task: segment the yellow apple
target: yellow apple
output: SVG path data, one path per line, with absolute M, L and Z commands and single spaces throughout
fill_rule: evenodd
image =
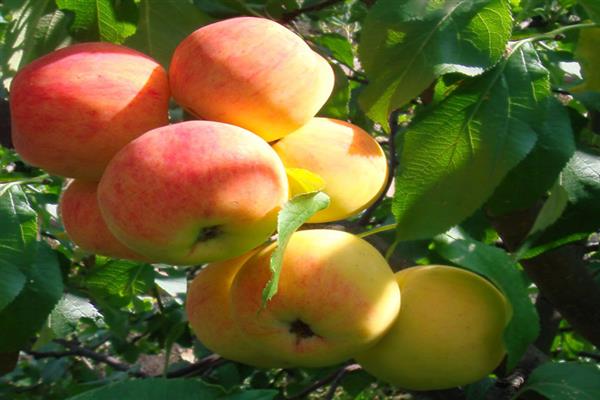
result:
M 147 257 L 167 263 L 187 265 L 228 259 L 244 253 L 264 242 L 276 228 L 277 213 L 288 197 L 288 185 L 284 168 L 278 156 L 264 140 L 248 131 L 232 125 L 209 121 L 188 121 L 151 130 L 127 145 L 111 160 L 99 184 L 98 198 L 101 211 L 111 232 L 128 247 Z
M 82 249 L 91 253 L 98 254 L 110 257 L 147 261 L 144 257 L 136 253 L 117 240 L 109 230 L 100 212 L 97 199 L 97 183 L 76 180 L 72 180 L 62 192 L 59 204 L 59 212 L 66 232 L 70 239 Z
M 255 252 L 252 251 L 233 259 L 209 264 L 200 271 L 190 284 L 187 292 L 186 309 L 188 320 L 192 329 L 202 344 L 212 351 L 227 359 L 258 367 L 271 367 L 286 366 L 282 362 L 253 347 L 234 322 L 231 309 L 230 288 L 234 278 L 241 267 Z
M 12 136 L 15 148 L 21 157 L 30 164 L 44 169 L 53 174 L 92 181 L 98 181 L 111 158 L 127 143 L 151 129 L 168 124 L 168 104 L 170 96 L 167 73 L 156 61 L 141 53 L 123 46 L 109 43 L 81 43 L 55 51 L 30 63 L 17 74 L 11 84 L 10 97 Z
M 230 123 L 247 129 L 270 141 L 280 138 L 303 125 L 318 112 L 332 92 L 334 81 L 333 71 L 327 61 L 315 52 L 298 36 L 283 26 L 271 20 L 252 17 L 240 17 L 217 22 L 198 29 L 181 42 L 174 52 L 169 70 L 169 76 L 173 97 L 184 108 L 201 119 Z
M 500 363 L 505 354 L 503 332 L 512 311 L 503 294 L 485 279 L 474 273 L 450 266 L 432 265 L 408 268 L 397 273 L 396 277 L 402 296 L 402 308 L 393 326 L 383 338 L 372 348 L 354 357 L 365 370 L 381 380 L 412 390 L 437 390 L 469 384 L 484 378 Z
M 285 251 L 277 295 L 261 310 L 262 291 L 270 277 L 269 261 L 276 245 L 272 244 L 261 250 L 246 262 L 236 276 L 231 291 L 233 315 L 236 322 L 248 340 L 258 349 L 293 365 L 305 367 L 319 367 L 339 363 L 372 346 L 385 332 L 396 318 L 400 305 L 400 293 L 391 269 L 379 252 L 367 242 L 349 233 L 332 230 L 303 230 L 293 234 Z
M 357 214 L 372 204 L 385 187 L 388 171 L 385 154 L 373 137 L 359 127 L 350 123 L 334 119 L 320 118 L 313 118 L 307 124 L 276 142 L 273 146 L 287 168 L 300 168 L 308 170 L 320 176 L 326 182 L 323 191 L 331 197 L 329 207 L 316 213 L 309 221 L 314 223 L 327 222 L 344 219 Z

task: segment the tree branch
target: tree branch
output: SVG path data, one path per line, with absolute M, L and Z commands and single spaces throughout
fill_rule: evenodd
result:
M 203 358 L 197 362 L 187 366 L 167 373 L 166 376 L 168 378 L 172 378 L 185 377 L 200 374 L 220 363 L 226 361 L 216 354 L 212 354 Z
M 137 377 L 146 377 L 149 376 L 139 371 L 133 371 L 131 366 L 118 360 L 113 357 L 96 352 L 81 346 L 76 342 L 59 339 L 55 339 L 55 342 L 69 349 L 65 351 L 57 351 L 39 352 L 30 350 L 25 352 L 37 359 L 46 358 L 59 358 L 73 356 L 78 356 L 87 358 L 107 365 L 116 370 L 126 372 Z
M 538 288 L 541 295 L 545 297 L 579 334 L 596 346 L 600 348 L 600 285 L 594 280 L 591 272 L 584 260 L 585 246 L 570 244 L 546 252 L 533 258 L 521 261 L 525 271 Z M 537 215 L 537 208 L 529 210 L 492 218 L 492 223 L 510 251 L 514 251 L 526 236 Z
M 389 152 L 387 181 L 383 190 L 379 196 L 372 205 L 367 208 L 357 222 L 357 224 L 362 226 L 367 225 L 370 221 L 373 213 L 385 198 L 394 178 L 397 165 L 396 146 L 396 139 L 399 128 L 398 122 L 399 110 L 396 110 L 391 113 L 389 119 L 390 131 L 388 145 Z
M 361 369 L 360 365 L 356 364 L 349 364 L 335 371 L 331 374 L 309 386 L 305 388 L 299 392 L 289 397 L 286 397 L 286 400 L 291 400 L 304 399 L 309 394 L 331 383 L 333 387 L 334 382 L 336 386 L 333 390 L 334 393 L 340 381 L 346 373 L 357 371 Z
M 345 0 L 327 0 L 320 3 L 314 4 L 313 5 L 297 9 L 284 14 L 283 15 L 280 20 L 283 23 L 288 23 L 290 22 L 299 16 L 306 13 L 311 12 L 319 11 L 323 9 L 327 8 L 338 3 L 341 3 Z

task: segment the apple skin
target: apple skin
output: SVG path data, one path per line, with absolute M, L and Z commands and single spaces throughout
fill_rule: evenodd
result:
M 329 222 L 348 218 L 360 212 L 373 203 L 385 188 L 388 172 L 386 157 L 382 149 L 372 136 L 356 125 L 340 120 L 324 118 L 313 118 L 307 124 L 276 142 L 273 146 L 287 168 L 304 168 L 318 175 L 325 180 L 324 192 L 331 198 L 329 207 L 316 213 L 308 222 L 315 223 Z
M 101 211 L 111 232 L 128 247 L 150 258 L 167 263 L 185 265 L 224 260 L 240 255 L 263 243 L 275 230 L 278 211 L 288 198 L 288 186 L 285 170 L 278 156 L 264 140 L 244 129 L 232 125 L 209 121 L 188 121 L 151 130 L 128 144 L 111 160 L 99 184 L 98 198 Z
M 12 138 L 16 150 L 26 162 L 56 175 L 94 181 L 99 180 L 106 165 L 119 149 L 138 136 L 151 129 L 168 124 L 168 103 L 170 95 L 167 73 L 157 62 L 143 54 L 123 46 L 107 43 L 82 43 L 55 51 L 34 61 L 22 69 L 12 81 L 10 95 Z
M 503 332 L 512 312 L 503 294 L 485 279 L 469 271 L 449 266 L 433 265 L 414 267 L 399 271 L 396 276 L 402 295 L 402 308 L 395 323 L 385 336 L 372 348 L 355 356 L 356 361 L 369 373 L 382 380 L 410 390 L 440 390 L 473 383 L 485 377 L 497 367 L 505 355 Z
M 321 367 L 340 363 L 373 345 L 392 324 L 400 309 L 400 293 L 391 269 L 379 252 L 367 242 L 349 233 L 332 230 L 303 230 L 293 234 L 285 251 L 278 292 L 261 311 L 261 299 L 262 291 L 270 277 L 269 261 L 276 245 L 272 244 L 261 250 L 244 264 L 234 280 L 231 291 L 233 315 L 235 320 L 247 339 L 264 352 L 275 355 L 284 361 L 299 367 Z
M 131 250 L 117 240 L 109 230 L 100 212 L 97 199 L 97 183 L 76 180 L 72 180 L 62 192 L 59 204 L 59 211 L 66 233 L 73 242 L 85 251 L 110 257 L 143 261 L 149 260 Z
M 298 36 L 278 23 L 267 19 L 251 17 L 239 17 L 217 22 L 198 29 L 181 42 L 174 52 L 169 70 L 169 77 L 173 96 L 180 105 L 201 119 L 230 123 L 247 129 L 270 141 L 280 138 L 298 128 L 310 120 L 325 103 L 333 90 L 334 80 L 333 70 L 326 60 L 315 52 Z
M 232 315 L 230 295 L 231 285 L 237 273 L 243 265 L 256 251 L 251 251 L 233 259 L 209 264 L 201 270 L 188 287 L 186 306 L 186 311 L 191 328 L 202 344 L 212 351 L 227 359 L 262 368 L 286 367 L 285 363 L 267 355 L 252 346 L 236 325 Z

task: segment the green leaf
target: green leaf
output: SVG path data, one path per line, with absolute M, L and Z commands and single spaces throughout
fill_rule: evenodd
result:
M 29 200 L 21 187 L 13 183 L 0 185 L 0 265 L 18 265 L 29 251 L 32 245 L 36 241 L 38 228 L 37 221 L 37 215 L 31 206 Z
M 21 349 L 28 345 L 32 336 L 42 327 L 48 315 L 61 297 L 63 289 L 63 285 L 61 273 L 57 258 L 56 253 L 43 242 L 36 242 L 30 248 L 19 266 L 22 272 L 26 277 L 26 285 L 15 299 L 5 308 L 0 313 L 0 326 L 8 327 L 0 337 L 0 352 L 6 352 Z
M 156 379 L 134 380 L 124 381 L 111 384 L 71 397 L 66 400 L 108 400 L 121 399 L 125 400 L 132 399 L 157 400 L 171 399 L 184 400 L 206 400 L 219 399 L 223 398 L 224 393 L 223 389 L 217 386 L 211 385 L 199 380 L 183 379 Z
M 490 212 L 495 215 L 500 215 L 516 210 L 523 210 L 534 206 L 546 193 L 552 186 L 557 179 L 560 173 L 575 151 L 575 142 L 567 109 L 551 96 L 544 105 L 538 111 L 540 126 L 531 126 L 537 134 L 537 142 L 532 151 L 512 170 L 507 175 L 488 202 L 487 207 Z
M 482 76 L 470 80 L 463 86 L 455 90 L 446 100 L 431 108 L 415 121 L 398 143 L 399 165 L 395 181 L 395 192 L 392 209 L 398 223 L 398 238 L 404 240 L 427 238 L 442 232 L 459 223 L 480 208 L 501 182 L 509 171 L 521 162 L 534 146 L 537 137 L 534 127 L 542 124 L 544 115 L 539 113 L 539 106 L 550 94 L 547 72 L 541 64 L 532 46 L 524 45 L 515 51 L 510 58 Z
M 6 264 L 0 261 L 0 312 L 9 304 L 10 304 L 21 291 L 25 284 L 26 277 L 19 269 L 19 268 L 11 264 Z
M 512 307 L 512 317 L 504 332 L 504 338 L 507 349 L 507 355 L 508 359 L 507 366 L 509 370 L 515 367 L 528 347 L 537 337 L 539 333 L 539 318 L 534 306 L 529 298 L 527 288 L 524 282 L 523 273 L 518 269 L 516 264 L 506 252 L 499 248 L 487 245 L 477 241 L 461 239 L 456 240 L 447 235 L 441 235 L 435 239 L 435 250 L 443 257 L 455 264 L 477 273 L 487 278 L 499 288 L 506 296 Z
M 597 0 L 578 0 L 585 9 L 592 20 L 597 23 L 600 23 L 600 3 L 597 2 Z
M 2 70 L 2 79 L 4 87 L 8 89 L 11 79 L 17 71 L 30 62 L 60 47 L 70 43 L 67 28 L 70 19 L 63 13 L 57 10 L 54 2 L 50 0 L 26 0 L 14 13 L 6 31 L 2 48 L 2 57 L 0 61 L 0 66 Z
M 380 0 L 373 5 L 363 25 L 358 55 L 370 81 L 361 98 L 361 104 L 369 116 L 384 127 L 388 127 L 388 115 L 418 95 L 441 75 L 454 72 L 472 76 L 480 74 L 492 66 L 501 58 L 511 33 L 512 21 L 508 4 L 505 0 L 444 0 L 432 2 L 417 0 Z
M 326 33 L 319 36 L 311 37 L 311 41 L 318 45 L 327 49 L 333 58 L 354 69 L 354 57 L 352 45 L 347 38 L 339 34 L 333 33 Z
M 525 385 L 516 396 L 529 391 L 534 391 L 544 396 L 549 400 L 563 400 L 567 399 L 580 400 L 596 400 L 600 398 L 600 371 L 597 365 L 591 364 L 584 364 L 573 362 L 567 362 L 565 363 L 547 363 L 542 365 L 535 369 L 529 377 Z
M 563 170 L 561 184 L 567 194 L 568 204 L 559 219 L 545 230 L 535 242 L 536 245 L 546 245 L 553 242 L 564 244 L 566 239 L 575 240 L 583 238 L 600 228 L 600 156 L 592 149 L 583 147 L 576 151 L 571 159 Z
M 170 64 L 172 54 L 178 44 L 187 36 L 202 26 L 212 22 L 212 19 L 202 12 L 187 0 L 140 0 L 140 18 L 136 34 L 129 38 L 125 44 L 149 55 L 166 67 Z
M 319 116 L 326 117 L 335 118 L 347 121 L 349 113 L 349 105 L 351 94 L 351 89 L 349 80 L 343 70 L 339 65 L 333 64 L 332 66 L 335 76 L 335 82 L 332 94 L 331 95 L 326 103 L 319 112 Z
M 582 75 L 584 79 L 584 84 L 580 87 L 578 87 L 579 90 L 600 91 L 600 70 L 597 68 L 600 63 L 600 53 L 597 51 L 600 46 L 600 28 L 587 28 L 580 31 L 574 55 L 579 62 L 582 70 Z
M 64 337 L 75 331 L 81 318 L 86 318 L 98 322 L 102 321 L 102 316 L 98 311 L 95 306 L 91 304 L 90 300 L 70 294 L 65 294 L 51 313 L 49 319 L 49 326 L 55 337 Z
M 528 235 L 528 237 L 544 230 L 558 220 L 568 204 L 568 194 L 564 187 L 557 182 L 557 183 L 552 190 L 550 195 L 540 210 Z
M 245 390 L 242 392 L 230 394 L 218 399 L 227 400 L 270 400 L 274 399 L 278 396 L 279 392 L 276 390 L 271 390 L 264 389 L 260 390 Z
M 94 268 L 90 273 L 85 282 L 87 287 L 95 294 L 108 300 L 114 305 L 123 306 L 130 304 L 135 296 L 146 293 L 153 288 L 155 273 L 151 266 L 130 261 L 122 260 L 116 260 Z
M 322 192 L 314 192 L 300 195 L 293 198 L 284 205 L 278 216 L 277 230 L 278 234 L 277 241 L 277 247 L 271 256 L 270 262 L 271 278 L 264 288 L 262 298 L 263 306 L 277 293 L 279 277 L 281 270 L 284 252 L 288 242 L 294 232 L 312 216 L 317 212 L 328 207 L 330 202 L 329 196 Z
M 121 44 L 128 37 L 132 35 L 136 32 L 136 25 L 138 17 L 138 11 L 134 0 L 122 0 L 117 2 L 109 0 L 56 0 L 57 6 L 62 10 L 67 10 L 73 12 L 75 17 L 70 29 L 78 38 L 85 40 L 100 40 Z

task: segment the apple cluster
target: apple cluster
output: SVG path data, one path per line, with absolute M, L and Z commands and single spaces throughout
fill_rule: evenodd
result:
M 329 63 L 289 29 L 265 18 L 241 17 L 206 25 L 185 38 L 174 51 L 168 72 L 151 57 L 123 46 L 107 43 L 83 43 L 60 49 L 32 62 L 16 74 L 11 86 L 10 99 L 14 146 L 25 162 L 70 179 L 61 196 L 59 209 L 65 229 L 72 241 L 86 251 L 113 257 L 181 265 L 209 263 L 190 284 L 186 308 L 192 329 L 207 347 L 227 358 L 259 367 L 326 367 L 355 357 L 373 375 L 408 388 L 429 389 L 455 386 L 475 381 L 491 371 L 505 354 L 501 335 L 510 311 L 502 294 L 484 279 L 466 271 L 444 266 L 418 267 L 395 274 L 380 253 L 363 239 L 341 231 L 310 229 L 293 234 L 284 255 L 277 295 L 263 308 L 262 292 L 271 275 L 269 263 L 276 244 L 264 244 L 275 230 L 278 212 L 288 199 L 302 190 L 297 178 L 304 173 L 320 178 L 331 205 L 315 214 L 308 222 L 329 222 L 355 216 L 371 204 L 383 191 L 388 175 L 385 153 L 369 133 L 348 122 L 315 116 L 331 94 L 335 78 Z M 196 120 L 169 124 L 169 105 L 171 98 Z

